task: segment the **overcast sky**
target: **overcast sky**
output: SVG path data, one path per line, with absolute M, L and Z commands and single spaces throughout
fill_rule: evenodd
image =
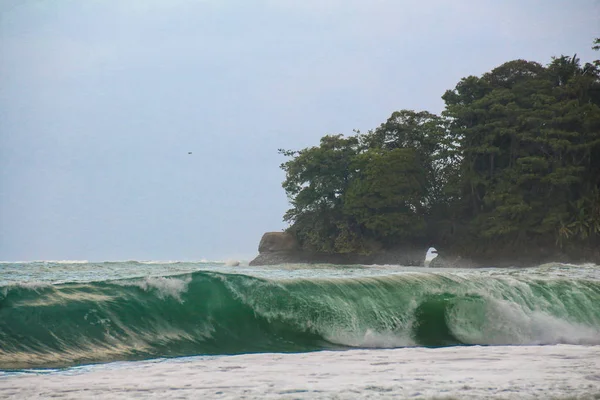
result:
M 577 53 L 585 62 L 600 56 L 591 50 L 592 38 L 600 36 L 600 2 L 596 0 L 431 0 L 425 1 L 367 0 L 0 0 L 0 260 L 82 259 L 93 260 L 149 260 L 250 259 L 255 255 L 262 232 L 283 229 L 282 215 L 287 208 L 277 148 L 296 149 L 317 144 L 322 135 L 374 129 L 394 111 L 404 108 L 440 112 L 444 106 L 440 96 L 465 76 L 482 74 L 506 61 L 521 58 L 547 63 L 553 55 Z

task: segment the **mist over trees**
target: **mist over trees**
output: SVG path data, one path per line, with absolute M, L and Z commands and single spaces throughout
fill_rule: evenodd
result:
M 304 248 L 311 251 L 368 253 L 400 243 L 441 244 L 477 247 L 498 245 L 519 246 L 524 244 L 556 247 L 573 246 L 600 246 L 600 60 L 584 63 L 575 55 L 555 57 L 546 65 L 524 60 L 509 61 L 481 76 L 468 76 L 441 96 L 447 105 L 440 116 L 425 111 L 399 110 L 378 127 L 366 133 L 355 132 L 353 136 L 329 135 L 322 137 L 319 145 L 297 151 L 279 150 L 289 159 L 280 166 L 287 173 L 283 185 L 292 206 L 283 217 Z M 600 39 L 595 39 L 593 49 L 600 49 Z

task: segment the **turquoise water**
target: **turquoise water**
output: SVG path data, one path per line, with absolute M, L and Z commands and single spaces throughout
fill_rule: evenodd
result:
M 549 264 L 529 269 L 464 269 L 440 270 L 394 266 L 367 266 L 297 265 L 266 267 L 228 266 L 224 263 L 196 262 L 41 262 L 0 264 L 0 370 L 65 367 L 91 363 L 172 357 L 272 352 L 289 353 L 357 348 L 435 347 L 477 345 L 600 344 L 600 269 L 594 265 Z

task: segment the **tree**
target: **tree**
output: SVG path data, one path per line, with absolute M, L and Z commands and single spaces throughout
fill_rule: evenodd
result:
M 455 148 L 447 133 L 447 121 L 441 117 L 426 111 L 416 112 L 409 109 L 393 112 L 386 122 L 363 137 L 363 141 L 366 147 L 386 151 L 402 148 L 415 150 L 415 162 L 419 163 L 420 170 L 425 176 L 422 197 L 422 203 L 431 206 L 442 196 L 443 188 L 449 178 L 448 172 L 452 165 L 457 159 Z
M 402 243 L 423 241 L 424 237 L 442 244 L 468 243 L 471 250 L 523 243 L 566 246 L 583 242 L 592 248 L 600 245 L 600 61 L 583 64 L 575 55 L 555 57 L 547 66 L 524 60 L 510 61 L 479 77 L 471 76 L 464 78 L 443 96 L 446 108 L 441 117 L 424 111 L 402 110 L 395 112 L 381 125 L 368 133 L 347 137 L 340 135 L 323 137 L 319 146 L 296 151 L 281 151 L 289 160 L 280 166 L 287 174 L 283 185 L 292 206 L 284 218 L 305 248 L 324 252 L 369 252 L 373 241 L 389 247 Z M 600 50 L 600 39 L 595 39 L 595 48 Z
M 422 236 L 425 232 L 425 217 L 423 199 L 426 194 L 427 177 L 425 171 L 418 159 L 419 155 L 416 149 L 411 147 L 402 148 L 398 147 L 388 151 L 374 148 L 358 156 L 355 163 L 356 169 L 360 172 L 348 189 L 344 206 L 345 213 L 351 216 L 368 231 L 369 236 L 385 244 L 396 243 L 400 240 L 415 239 Z
M 516 242 L 527 240 L 549 241 L 574 213 L 568 206 L 588 192 L 598 171 L 591 156 L 597 146 L 599 128 L 598 121 L 598 106 L 593 98 L 598 82 L 596 70 L 589 64 L 582 68 L 576 56 L 554 58 L 548 67 L 522 60 L 506 63 L 479 78 L 472 77 L 462 80 L 453 91 L 448 91 L 444 96 L 447 106 L 445 115 L 451 119 L 451 134 L 459 144 L 462 157 L 459 173 L 461 177 L 462 216 L 469 221 L 470 231 L 482 240 Z
M 286 178 L 282 185 L 286 192 L 292 206 L 285 214 L 284 219 L 292 224 L 293 229 L 301 243 L 318 251 L 336 251 L 335 243 L 338 232 L 338 225 L 345 224 L 345 217 L 342 211 L 343 196 L 353 176 L 353 172 L 350 167 L 355 156 L 359 151 L 359 142 L 358 137 L 353 136 L 346 138 L 341 135 L 329 135 L 322 137 L 320 146 L 308 148 L 299 151 L 279 150 L 282 155 L 292 158 L 280 166 L 286 173 Z

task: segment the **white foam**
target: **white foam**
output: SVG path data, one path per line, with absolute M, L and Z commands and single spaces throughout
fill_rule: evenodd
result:
M 7 288 L 22 288 L 34 290 L 41 289 L 54 286 L 51 283 L 38 281 L 27 281 L 23 282 L 12 282 L 5 286 Z
M 53 286 L 49 283 L 45 282 L 33 281 L 28 282 L 12 282 L 0 287 L 0 294 L 5 297 L 6 297 L 11 290 L 15 288 L 20 288 L 38 291 L 40 289 L 42 289 Z
M 36 262 L 45 263 L 64 264 L 86 264 L 90 262 L 87 260 L 41 260 L 39 261 L 34 261 Z
M 155 289 L 159 298 L 171 297 L 181 302 L 181 295 L 187 291 L 188 285 L 192 279 L 190 276 L 184 278 L 180 277 L 179 278 L 163 277 L 148 277 L 142 280 L 113 281 L 116 284 L 126 286 L 136 286 L 146 291 L 149 291 Z
M 428 268 L 431 263 L 432 260 L 438 256 L 437 249 L 433 247 L 430 247 L 427 252 L 425 258 L 424 263 L 424 267 Z
M 408 332 L 396 332 L 388 331 L 380 332 L 368 329 L 361 333 L 340 331 L 341 332 L 326 332 L 322 335 L 330 342 L 352 347 L 373 348 L 387 348 L 410 347 L 415 346 L 416 344 Z
M 87 260 L 32 260 L 30 261 L 0 261 L 0 264 L 48 264 L 52 263 L 57 264 L 85 264 L 90 262 Z
M 235 356 L 203 357 L 98 365 L 53 372 L 9 374 L 0 378 L 0 397 L 28 398 L 55 397 L 70 399 L 154 398 L 159 399 L 181 398 L 258 399 L 303 398 L 317 399 L 394 398 L 428 399 L 437 398 L 484 399 L 594 398 L 600 391 L 600 346 L 557 345 L 553 346 L 538 346 L 456 347 L 436 349 L 414 348 L 387 350 L 361 350 L 291 354 L 256 354 Z
M 176 264 L 181 263 L 184 261 L 170 260 L 146 260 L 144 261 L 139 261 L 140 264 L 155 265 L 161 265 Z
M 483 303 L 471 303 L 472 308 L 463 304 L 459 307 L 455 307 L 447 318 L 449 326 L 458 339 L 465 343 L 491 345 L 522 344 L 526 345 L 541 344 L 600 344 L 600 331 L 596 328 L 571 321 L 561 319 L 539 310 L 533 311 L 511 302 L 489 298 Z M 485 313 L 485 318 L 473 318 L 476 313 Z

